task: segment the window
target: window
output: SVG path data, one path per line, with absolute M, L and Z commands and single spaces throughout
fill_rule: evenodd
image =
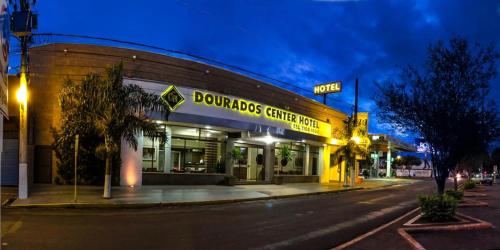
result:
M 143 142 L 143 155 L 142 164 L 144 172 L 182 173 L 225 173 L 224 157 L 226 133 L 221 131 L 179 126 L 168 126 L 163 128 L 167 133 L 170 132 L 170 141 L 161 140 L 159 137 L 144 137 Z
M 304 168 L 305 162 L 305 145 L 300 143 L 281 143 L 276 145 L 275 152 L 275 175 L 307 175 Z M 281 155 L 281 151 L 284 145 L 287 145 L 291 150 L 291 160 L 287 161 L 283 161 Z

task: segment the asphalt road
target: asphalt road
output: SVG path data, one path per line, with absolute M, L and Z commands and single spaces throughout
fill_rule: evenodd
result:
M 184 207 L 166 207 L 162 208 L 106 210 L 100 209 L 25 209 L 2 209 L 2 249 L 121 249 L 294 249 L 328 249 L 347 241 L 403 214 L 416 206 L 416 195 L 433 192 L 436 186 L 432 180 L 409 185 L 389 187 L 377 190 L 356 191 L 334 194 L 318 195 L 275 200 L 219 205 Z

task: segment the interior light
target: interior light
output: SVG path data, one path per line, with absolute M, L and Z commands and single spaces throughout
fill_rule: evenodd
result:
M 272 136 L 268 135 L 266 135 L 263 140 L 266 144 L 270 144 L 274 142 L 274 138 Z

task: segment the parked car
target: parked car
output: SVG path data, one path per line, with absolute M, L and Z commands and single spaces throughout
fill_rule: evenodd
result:
M 483 174 L 474 174 L 471 179 L 472 180 L 481 184 L 493 185 L 493 175 L 491 174 L 485 173 Z

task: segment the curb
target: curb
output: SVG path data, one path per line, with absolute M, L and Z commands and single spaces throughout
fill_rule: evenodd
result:
M 463 199 L 461 203 L 458 204 L 458 207 L 464 208 L 471 207 L 486 207 L 490 205 L 486 202 L 476 200 L 468 199 Z M 467 202 L 464 202 L 465 201 Z
M 330 250 L 340 250 L 347 249 L 351 246 L 365 239 L 366 238 L 371 236 L 381 231 L 399 221 L 411 214 L 417 212 L 420 208 L 417 207 L 410 211 L 393 220 L 378 227 L 364 234 L 360 235 L 349 241 L 335 247 Z
M 336 190 L 317 192 L 297 194 L 283 195 L 268 197 L 261 197 L 241 199 L 214 200 L 210 201 L 175 202 L 138 203 L 129 203 L 125 204 L 107 203 L 51 203 L 10 205 L 15 199 L 3 208 L 16 209 L 24 208 L 28 209 L 35 208 L 103 208 L 143 208 L 166 207 L 196 206 L 205 205 L 217 205 L 258 201 L 278 199 L 284 199 L 305 196 L 321 195 L 325 194 L 342 193 L 351 191 L 368 190 L 376 188 L 366 188 L 361 187 L 357 188 Z M 376 187 L 378 188 L 383 188 L 392 186 L 391 184 L 386 186 Z
M 400 236 L 401 236 L 409 243 L 412 248 L 412 249 L 417 250 L 425 250 L 425 248 L 419 243 L 413 237 L 407 233 L 405 229 L 401 228 L 400 227 L 397 231 Z
M 11 204 L 17 199 L 15 198 L 11 197 L 7 199 L 0 205 L 3 207 L 11 206 L 9 205 Z
M 397 231 L 410 245 L 414 250 L 425 250 L 425 248 L 414 238 L 408 232 L 424 232 L 447 231 L 457 231 L 462 230 L 467 231 L 472 230 L 489 229 L 494 227 L 491 223 L 475 218 L 459 213 L 455 213 L 458 215 L 466 218 L 472 221 L 474 221 L 477 223 L 463 224 L 448 225 L 436 226 L 430 226 L 410 228 L 399 228 Z

